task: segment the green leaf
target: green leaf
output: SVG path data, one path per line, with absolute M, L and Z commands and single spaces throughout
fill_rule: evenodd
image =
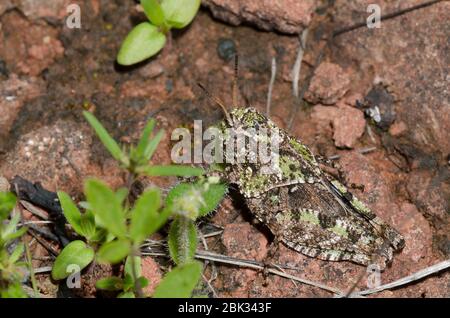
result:
M 110 291 L 115 291 L 122 290 L 123 288 L 123 281 L 121 278 L 113 276 L 114 277 L 111 277 L 103 278 L 97 281 L 95 285 L 97 289 L 100 289 Z
M 143 156 L 147 161 L 150 160 L 158 146 L 164 134 L 164 130 L 160 130 L 155 136 L 155 137 L 151 139 L 149 143 L 147 144 L 143 154 Z
M 128 189 L 124 187 L 120 187 L 122 188 L 117 189 L 116 194 L 117 197 L 119 202 L 122 204 L 127 197 L 128 195 Z
M 108 231 L 102 228 L 96 228 L 94 234 L 90 237 L 87 239 L 91 242 L 99 243 L 100 242 L 108 242 L 107 237 L 109 233 L 106 232 Z M 115 238 L 113 236 L 113 238 L 111 240 Z
M 168 237 L 168 242 L 170 255 L 173 261 L 178 265 L 180 265 L 191 262 L 194 258 L 197 246 L 197 232 L 196 227 L 193 221 L 184 217 L 177 217 L 171 224 Z
M 140 167 L 137 171 L 149 176 L 178 176 L 183 177 L 198 176 L 202 175 L 205 171 L 201 168 L 181 165 L 153 165 L 151 166 Z
M 131 65 L 142 61 L 156 54 L 164 47 L 166 40 L 166 36 L 159 31 L 157 27 L 147 22 L 144 22 L 137 25 L 127 36 L 123 42 L 117 57 L 117 62 L 122 65 Z
M 0 298 L 28 298 L 27 294 L 26 293 L 22 288 L 20 282 L 15 282 L 10 284 L 4 289 L 0 290 Z
M 18 224 L 20 220 L 20 216 L 19 214 L 15 214 L 11 219 L 7 225 L 3 228 L 0 234 L 1 234 L 1 239 L 5 242 L 12 240 L 21 236 L 27 231 L 27 228 L 23 227 L 19 229 L 17 229 L 17 224 Z
M 134 256 L 134 262 L 136 274 L 138 277 L 142 275 L 141 262 L 142 262 L 141 257 L 137 256 Z M 128 256 L 126 260 L 125 265 L 124 272 L 126 276 L 127 274 L 133 276 L 133 272 L 132 265 L 131 256 Z
M 139 160 L 144 159 L 144 156 L 145 150 L 150 140 L 150 136 L 154 128 L 155 124 L 155 120 L 151 119 L 146 125 L 146 126 L 143 131 L 141 137 L 137 146 L 134 152 L 134 159 L 137 161 L 141 161 Z
M 107 186 L 101 182 L 93 179 L 91 179 L 86 181 L 85 186 L 85 193 L 94 213 L 98 218 L 103 226 L 111 233 L 120 238 L 125 237 L 126 233 L 125 217 L 122 209 L 120 200 L 116 194 Z
M 19 243 L 11 254 L 9 258 L 10 263 L 14 264 L 15 263 L 20 259 L 24 252 L 25 248 L 24 244 L 22 243 Z
M 164 14 L 162 10 L 161 6 L 157 0 L 141 0 L 141 4 L 147 17 L 153 25 L 159 26 L 163 24 L 164 20 Z
M 175 28 L 183 28 L 189 24 L 194 18 L 200 6 L 201 0 L 163 0 L 161 4 L 162 9 L 164 13 L 165 19 L 169 25 Z
M 86 237 L 86 233 L 83 230 L 81 223 L 81 214 L 79 210 L 68 194 L 64 192 L 61 191 L 57 193 L 64 215 L 73 228 L 78 234 Z
M 115 264 L 121 261 L 129 254 L 131 249 L 131 245 L 129 241 L 124 239 L 121 239 L 106 243 L 100 247 L 97 253 L 97 258 L 99 262 L 106 263 Z
M 156 225 L 159 217 L 158 209 L 159 209 L 161 204 L 160 193 L 158 189 L 151 189 L 141 195 L 137 201 L 131 213 L 131 218 L 130 235 L 134 242 L 134 244 L 139 244 L 143 241 L 156 230 L 154 226 Z
M 87 111 L 83 111 L 83 115 L 95 131 L 100 140 L 110 153 L 114 159 L 128 166 L 129 162 L 128 157 L 124 154 L 119 146 L 113 138 L 109 134 L 100 122 L 96 118 L 94 115 Z
M 203 204 L 199 207 L 198 217 L 203 216 L 216 209 L 219 204 L 222 200 L 228 190 L 228 186 L 225 184 L 210 184 L 205 191 L 203 184 L 197 184 L 181 183 L 176 186 L 172 188 L 166 197 L 166 207 L 172 208 L 175 201 L 176 200 L 184 196 L 189 195 L 193 188 L 199 190 L 200 193 L 202 193 L 203 200 Z
M 16 197 L 13 193 L 9 192 L 0 192 L 0 222 L 8 217 L 9 213 L 12 211 L 16 204 Z
M 61 252 L 57 257 L 53 265 L 52 272 L 52 278 L 56 280 L 64 279 L 73 273 L 70 270 L 70 266 L 77 265 L 80 271 L 84 268 L 91 263 L 94 258 L 94 250 L 90 247 L 86 245 L 83 241 L 77 240 L 69 243 Z
M 149 284 L 149 280 L 146 278 L 142 276 L 140 278 L 139 276 L 137 280 L 141 288 L 144 288 L 148 286 Z
M 123 290 L 126 291 L 130 291 L 134 290 L 134 280 L 132 275 L 130 274 L 126 274 L 124 275 L 123 286 Z
M 90 241 L 96 238 L 97 232 L 97 230 L 95 222 L 95 217 L 92 211 L 91 210 L 87 210 L 84 214 L 81 215 L 80 225 L 81 229 L 84 234 L 85 237 Z
M 121 293 L 116 297 L 119 298 L 135 298 L 135 297 L 134 293 L 130 291 L 131 292 L 125 292 Z
M 167 273 L 161 282 L 157 287 L 154 293 L 153 298 L 186 298 L 191 297 L 192 293 L 198 282 L 201 276 L 202 269 L 202 265 L 198 262 L 192 262 L 187 264 L 175 267 L 171 272 Z
M 22 227 L 16 231 L 10 232 L 7 234 L 6 235 L 2 234 L 2 240 L 6 242 L 13 240 L 20 237 L 26 233 L 27 229 L 26 227 Z

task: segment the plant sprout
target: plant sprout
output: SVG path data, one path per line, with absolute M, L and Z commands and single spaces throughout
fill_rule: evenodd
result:
M 123 42 L 117 56 L 117 62 L 122 65 L 130 65 L 138 63 L 158 53 L 165 45 L 169 33 L 172 28 L 179 29 L 186 27 L 194 18 L 200 6 L 201 0 L 140 0 L 141 4 L 148 21 L 140 23 L 132 29 Z

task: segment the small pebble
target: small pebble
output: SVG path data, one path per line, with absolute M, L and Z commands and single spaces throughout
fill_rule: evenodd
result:
M 217 52 L 220 58 L 226 61 L 228 61 L 232 59 L 236 54 L 236 46 L 234 41 L 230 39 L 225 38 L 221 38 L 218 43 L 217 50 Z

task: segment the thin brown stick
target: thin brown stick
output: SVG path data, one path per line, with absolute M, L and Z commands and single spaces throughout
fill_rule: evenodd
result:
M 390 283 L 382 285 L 378 287 L 353 293 L 349 296 L 359 296 L 368 295 L 380 292 L 389 289 L 395 288 L 421 279 L 444 270 L 450 268 L 450 259 L 445 261 L 444 261 L 431 266 L 421 270 L 415 273 L 402 278 Z
M 32 231 L 31 232 L 29 228 L 28 233 L 35 238 L 37 242 L 43 246 L 47 251 L 55 257 L 58 256 L 58 252 L 45 241 L 42 239 Z
M 378 148 L 374 147 L 366 147 L 368 148 L 363 148 L 358 150 L 359 153 L 362 154 L 366 154 L 376 150 Z M 335 155 L 330 156 L 326 159 L 331 160 L 335 160 L 340 158 L 342 156 L 337 154 Z
M 44 220 L 49 220 L 48 216 L 43 212 L 45 211 L 41 209 L 29 202 L 24 200 L 20 200 L 20 204 L 28 211 L 34 215 Z
M 257 270 L 263 270 L 267 268 L 263 263 L 251 260 L 247 260 L 229 257 L 230 256 L 223 255 L 205 251 L 197 251 L 194 258 L 205 260 L 232 265 L 243 267 L 251 268 Z M 305 284 L 313 286 L 330 292 L 342 297 L 346 294 L 340 290 L 336 288 L 331 287 L 292 275 L 283 272 L 272 268 L 265 270 L 269 273 L 295 281 Z M 167 257 L 167 254 L 161 253 L 143 252 L 142 255 L 156 256 L 160 256 Z M 276 266 L 284 267 L 280 265 Z

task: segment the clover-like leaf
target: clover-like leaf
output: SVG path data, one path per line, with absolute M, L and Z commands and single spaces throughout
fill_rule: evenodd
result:
M 166 40 L 165 34 L 159 31 L 159 28 L 147 22 L 143 22 L 134 27 L 124 40 L 117 56 L 117 62 L 122 65 L 130 65 L 138 63 L 156 54 L 164 47 Z
M 178 266 L 168 273 L 167 273 L 163 279 L 157 287 L 153 295 L 154 298 L 187 298 L 192 296 L 192 292 L 198 283 L 201 276 L 202 269 L 202 265 L 198 262 L 194 261 L 180 266 Z
M 91 263 L 94 258 L 95 253 L 93 249 L 85 244 L 83 241 L 77 240 L 69 243 L 61 252 L 57 257 L 53 265 L 52 272 L 52 278 L 56 280 L 64 279 L 65 278 L 72 274 L 74 269 L 78 269 L 80 271 L 84 268 Z

